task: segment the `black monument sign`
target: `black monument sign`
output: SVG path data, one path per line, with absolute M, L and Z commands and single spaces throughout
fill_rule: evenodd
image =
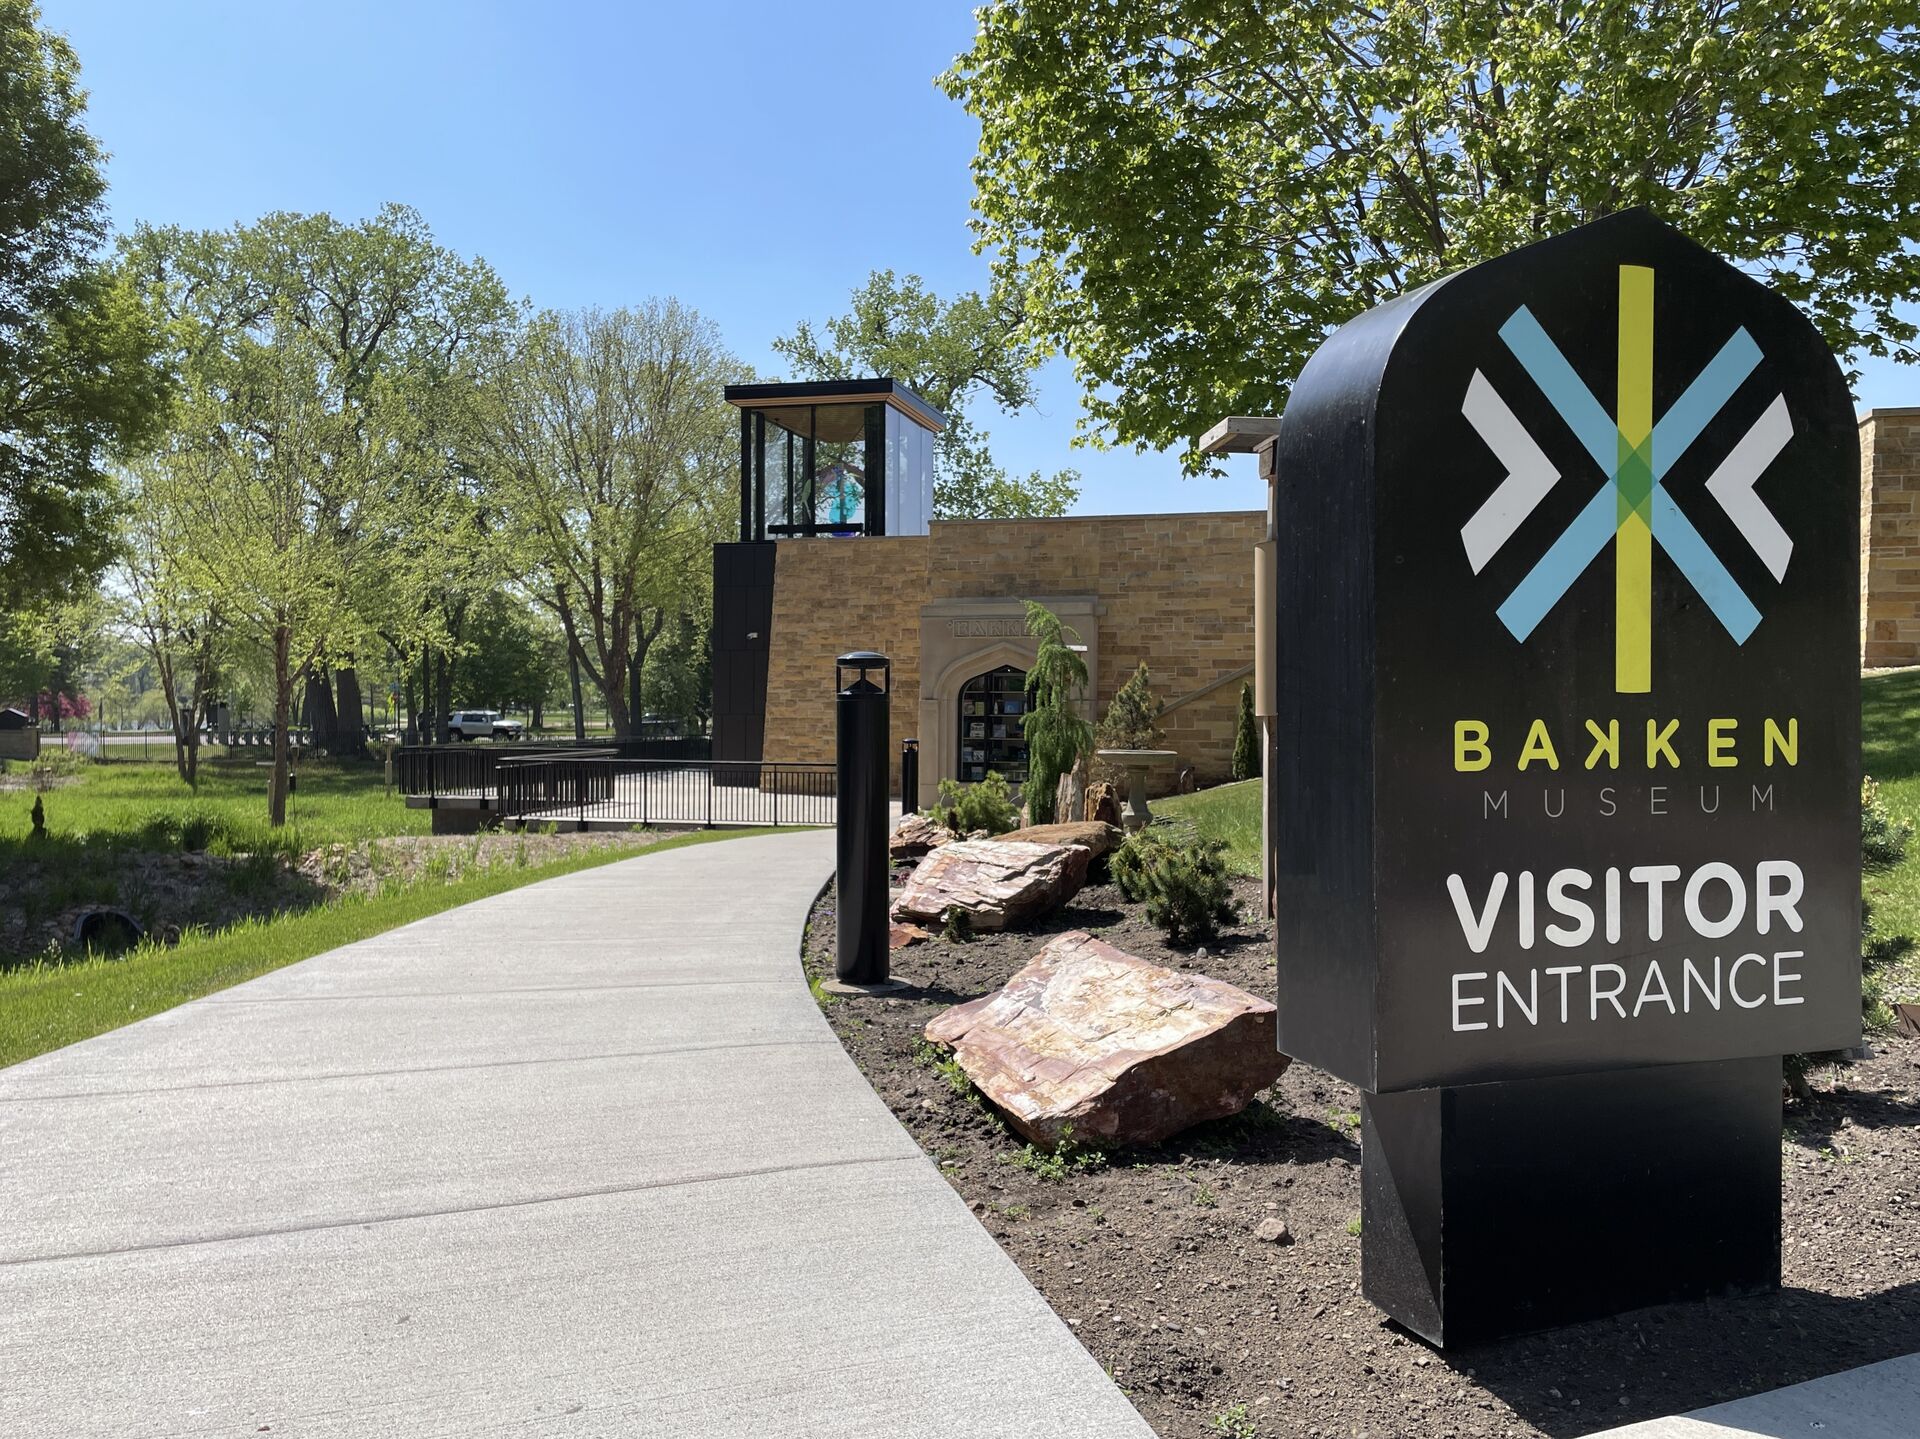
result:
M 1357 318 L 1325 343 L 1298 378 L 1279 437 L 1278 663 L 1282 762 L 1273 784 L 1281 1048 L 1366 1089 L 1367 1292 L 1415 1330 L 1446 1340 L 1513 1331 L 1635 1304 L 1778 1283 L 1779 1055 L 1859 1041 L 1858 462 L 1855 417 L 1841 373 L 1816 332 L 1789 303 L 1642 211 L 1618 215 L 1441 280 Z

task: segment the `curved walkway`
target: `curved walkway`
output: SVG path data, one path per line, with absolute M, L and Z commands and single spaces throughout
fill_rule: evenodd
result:
M 803 985 L 795 954 L 807 908 L 833 866 L 832 833 L 748 838 L 654 854 L 529 886 L 342 948 L 0 1074 L 0 1435 L 615 1436 L 619 1435 L 1046 1436 L 1150 1439 L 1152 1433 L 893 1119 L 839 1047 Z

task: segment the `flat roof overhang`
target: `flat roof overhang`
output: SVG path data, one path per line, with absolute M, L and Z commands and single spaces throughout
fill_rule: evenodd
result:
M 743 409 L 779 408 L 805 404 L 851 404 L 881 402 L 897 409 L 928 430 L 939 432 L 945 428 L 945 416 L 907 386 L 892 378 L 869 378 L 861 379 L 807 382 L 738 384 L 725 386 L 724 397 L 727 403 Z

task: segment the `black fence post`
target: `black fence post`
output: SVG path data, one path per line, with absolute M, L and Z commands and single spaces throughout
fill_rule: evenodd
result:
M 902 740 L 901 765 L 901 806 L 903 815 L 917 813 L 918 773 L 918 743 L 916 738 L 909 737 Z

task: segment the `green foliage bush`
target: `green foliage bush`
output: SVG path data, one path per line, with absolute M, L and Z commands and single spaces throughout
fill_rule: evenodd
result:
M 980 830 L 993 834 L 1005 833 L 1017 827 L 1018 814 L 1009 785 L 998 772 L 990 771 L 983 780 L 967 786 L 947 777 L 939 781 L 939 802 L 927 809 L 929 819 L 961 836 Z
M 1254 711 L 1251 684 L 1244 684 L 1240 699 L 1230 774 L 1234 780 L 1241 781 L 1258 777 L 1261 771 L 1257 723 Z
M 1168 829 L 1149 827 L 1130 836 L 1111 857 L 1111 874 L 1127 899 L 1145 904 L 1147 919 L 1165 932 L 1175 944 L 1194 944 L 1217 936 L 1220 925 L 1237 917 L 1220 842 L 1189 834 L 1175 837 Z

